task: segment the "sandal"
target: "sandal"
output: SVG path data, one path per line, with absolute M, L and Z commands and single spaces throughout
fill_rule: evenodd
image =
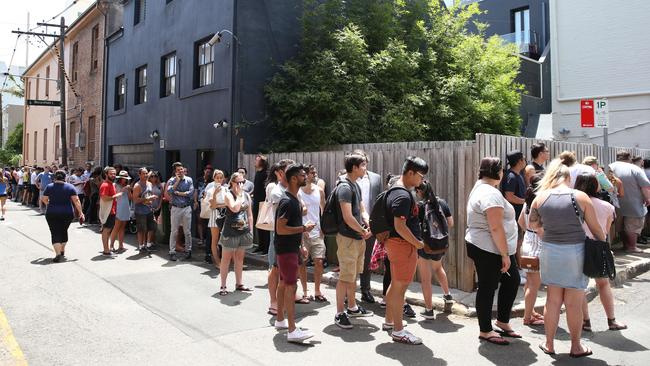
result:
M 541 314 L 537 313 L 533 313 L 532 316 L 532 318 L 537 319 L 544 320 L 544 316 Z
M 583 331 L 588 332 L 592 332 L 592 328 L 591 326 L 590 319 L 585 319 L 587 320 L 583 320 L 582 329 Z
M 305 296 L 304 296 L 300 299 L 295 300 L 295 303 L 298 304 L 309 304 L 310 302 L 310 300 Z
M 481 340 L 498 345 L 509 345 L 510 343 L 509 341 L 500 336 L 493 336 L 487 337 L 479 336 L 478 338 Z
M 540 326 L 544 325 L 544 321 L 543 319 L 535 318 L 534 316 L 527 320 L 525 319 L 524 318 L 523 323 L 525 326 Z
M 550 351 L 545 345 L 544 343 L 540 343 L 538 346 L 545 354 L 550 355 L 554 355 L 557 354 L 553 351 Z
M 609 319 L 608 317 L 608 324 L 609 330 L 613 330 L 615 331 L 627 329 L 627 325 L 616 322 L 616 320 L 615 318 Z
M 220 287 L 220 291 L 218 293 L 219 296 L 223 296 L 228 295 L 228 292 L 226 287 Z
M 250 288 L 245 286 L 246 285 L 241 284 L 236 286 L 236 291 L 249 292 L 254 291 Z
M 328 301 L 326 297 L 322 295 L 316 295 L 314 298 L 315 301 L 318 302 L 326 302 Z
M 569 356 L 573 358 L 579 358 L 587 356 L 594 354 L 593 353 L 592 349 L 588 347 L 585 347 L 585 352 L 579 353 L 577 354 L 573 353 L 569 353 Z
M 277 316 L 277 309 L 272 307 L 269 307 L 267 313 L 268 314 L 273 316 Z
M 494 331 L 502 336 L 508 337 L 511 338 L 522 338 L 522 336 L 518 333 L 511 329 L 509 330 L 504 329 L 500 327 L 495 324 L 496 329 Z

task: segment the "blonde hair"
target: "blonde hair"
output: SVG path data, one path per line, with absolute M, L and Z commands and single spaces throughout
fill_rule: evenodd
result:
M 594 156 L 588 156 L 584 158 L 582 162 L 583 165 L 594 165 L 592 164 L 598 165 L 598 161 L 596 157 Z
M 554 188 L 566 181 L 570 179 L 570 170 L 561 160 L 556 158 L 549 165 L 545 171 L 542 179 L 539 183 L 537 191 L 539 192 Z
M 577 162 L 577 159 L 575 153 L 571 151 L 562 151 L 564 152 L 560 153 L 559 158 L 562 163 L 568 167 L 572 166 L 573 165 Z
M 231 185 L 235 182 L 236 182 L 236 179 L 243 177 L 242 174 L 238 173 L 239 172 L 234 172 L 231 176 L 229 182 L 230 186 Z
M 223 177 L 221 178 L 225 178 L 224 172 L 218 169 L 216 169 L 215 171 L 214 169 L 213 176 L 213 180 L 216 179 L 217 176 L 220 175 Z

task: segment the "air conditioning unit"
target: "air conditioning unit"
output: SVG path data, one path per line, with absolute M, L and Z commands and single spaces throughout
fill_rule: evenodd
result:
M 75 135 L 75 147 L 78 148 L 84 148 L 86 144 L 86 136 L 85 132 L 77 132 Z

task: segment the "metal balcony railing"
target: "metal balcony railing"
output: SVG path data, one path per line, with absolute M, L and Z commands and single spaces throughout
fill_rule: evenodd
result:
M 519 31 L 517 32 L 509 33 L 500 36 L 504 42 L 508 43 L 512 43 L 518 46 L 519 53 L 526 54 L 536 54 L 538 49 L 537 34 L 533 31 Z

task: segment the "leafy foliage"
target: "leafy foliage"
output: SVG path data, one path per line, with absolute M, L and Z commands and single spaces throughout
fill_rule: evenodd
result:
M 515 81 L 519 64 L 514 46 L 504 45 L 497 36 L 486 41 L 481 31 L 484 27 L 477 23 L 478 35 L 468 32 L 467 27 L 479 10 L 477 4 L 446 9 L 436 0 L 305 0 L 301 52 L 296 58 L 284 64 L 265 88 L 275 135 L 268 147 L 277 150 L 313 150 L 326 146 L 345 143 L 426 140 L 471 139 L 476 132 L 516 134 L 520 123 L 518 111 L 520 86 Z

